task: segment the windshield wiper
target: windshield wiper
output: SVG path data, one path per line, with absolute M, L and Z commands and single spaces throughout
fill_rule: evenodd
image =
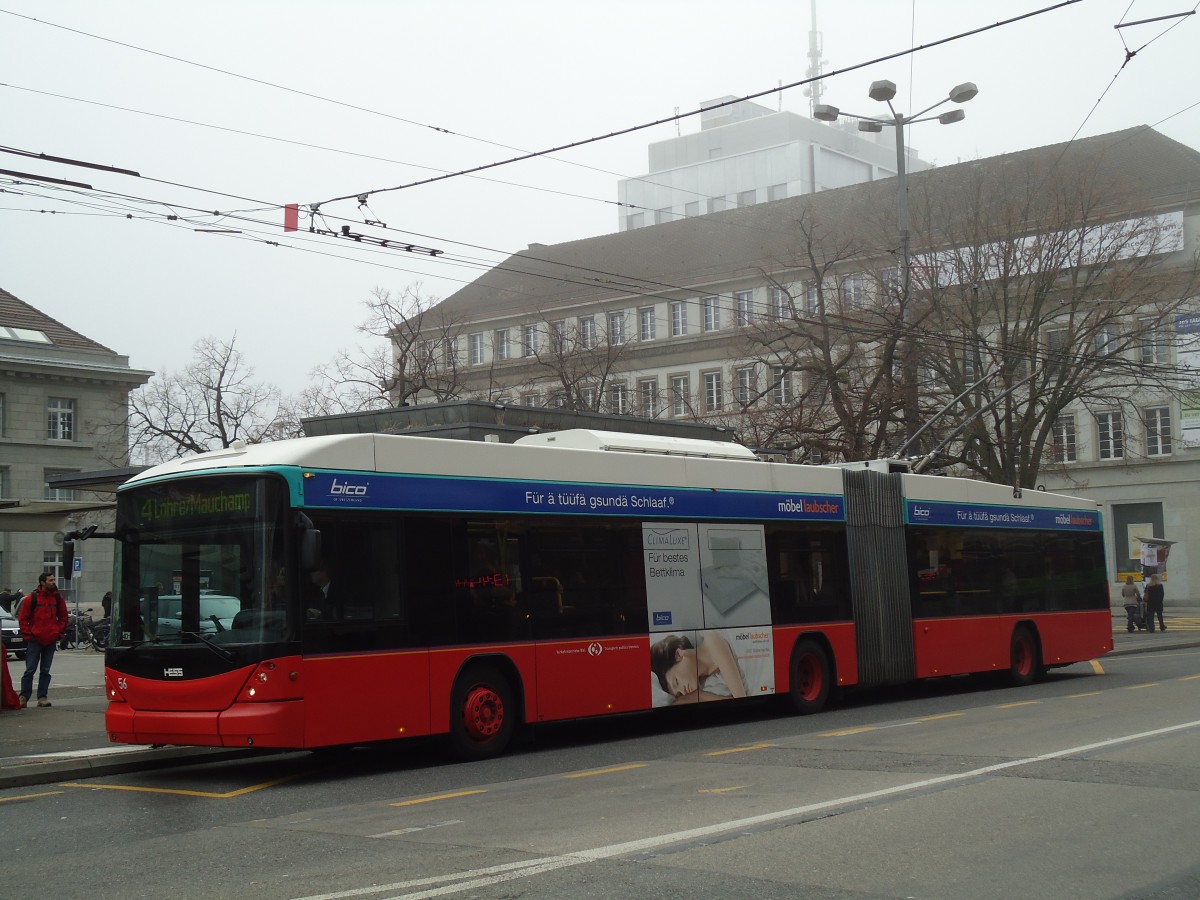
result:
M 209 638 L 197 632 L 187 631 L 180 631 L 179 634 L 194 637 L 203 642 L 205 646 L 209 648 L 224 659 L 231 660 L 235 659 L 235 654 L 231 651 L 218 645 Z

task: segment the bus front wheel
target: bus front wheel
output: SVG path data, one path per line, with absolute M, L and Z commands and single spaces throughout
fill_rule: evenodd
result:
M 516 727 L 516 707 L 512 688 L 506 677 L 491 665 L 476 665 L 465 670 L 456 682 L 452 697 L 450 736 L 453 750 L 460 759 L 471 760 L 493 757 L 503 753 Z
M 1023 625 L 1015 629 L 1011 643 L 1011 658 L 1009 678 L 1011 683 L 1016 686 L 1026 686 L 1037 680 L 1042 670 L 1042 664 L 1039 644 L 1031 628 Z
M 790 675 L 790 695 L 793 707 L 798 714 L 806 715 L 819 712 L 825 707 L 831 691 L 832 669 L 827 651 L 818 642 L 806 638 L 798 644 L 793 654 Z

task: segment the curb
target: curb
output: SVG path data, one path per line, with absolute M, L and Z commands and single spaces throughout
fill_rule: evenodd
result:
M 252 755 L 263 755 L 270 751 L 218 748 L 164 747 L 132 751 L 112 756 L 99 756 L 92 758 L 69 758 L 49 755 L 44 758 L 30 758 L 26 761 L 9 761 L 0 774 L 0 789 L 43 784 L 73 779 L 87 778 L 180 766 L 203 762 L 212 762 Z

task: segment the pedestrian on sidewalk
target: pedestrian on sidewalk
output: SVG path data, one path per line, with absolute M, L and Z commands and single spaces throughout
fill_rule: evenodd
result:
M 37 688 L 37 706 L 49 708 L 48 690 L 51 679 L 50 671 L 57 643 L 66 630 L 69 616 L 65 600 L 57 587 L 55 574 L 43 572 L 39 577 L 38 588 L 22 602 L 19 618 L 20 629 L 27 642 L 26 669 L 21 680 L 20 703 L 24 708 L 32 697 L 34 672 L 40 670 Z
M 1146 606 L 1145 616 L 1147 629 L 1150 633 L 1154 631 L 1154 619 L 1156 614 L 1161 632 L 1166 629 L 1163 617 L 1163 612 L 1165 589 L 1159 581 L 1159 576 L 1155 574 L 1150 576 L 1150 580 L 1144 591 L 1144 598 Z
M 1127 616 L 1127 631 L 1132 633 L 1139 627 L 1144 627 L 1144 621 L 1141 613 L 1142 595 L 1135 583 L 1133 575 L 1127 575 L 1125 583 L 1121 591 L 1122 600 Z
M 4 611 L 15 615 L 16 611 L 13 609 L 13 605 L 20 597 L 19 593 L 13 592 L 11 588 L 6 587 L 0 594 L 0 606 Z

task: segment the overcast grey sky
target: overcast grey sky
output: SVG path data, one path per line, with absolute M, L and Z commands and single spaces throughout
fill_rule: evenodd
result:
M 175 370 L 186 364 L 198 337 L 237 338 L 260 378 L 296 393 L 313 367 L 356 348 L 370 290 L 421 283 L 429 296 L 446 296 L 504 257 L 534 242 L 552 244 L 617 230 L 616 180 L 645 172 L 648 143 L 699 128 L 698 116 L 481 174 L 373 195 L 363 211 L 355 199 L 322 205 L 327 222 L 447 251 L 435 259 L 283 231 L 280 204 L 317 202 L 393 186 L 663 119 L 722 95 L 746 95 L 805 79 L 811 4 L 805 1 L 611 0 L 606 3 L 452 0 L 437 4 L 378 0 L 218 0 L 189 4 L 131 0 L 0 0 L 0 146 L 136 170 L 141 179 L 0 154 L 0 168 L 84 182 L 92 192 L 0 181 L 0 286 L 148 370 Z M 1116 29 L 1115 24 L 1194 10 L 1191 0 L 1083 0 L 1018 22 L 824 80 L 824 102 L 867 115 L 884 109 L 865 96 L 871 80 L 892 79 L 907 112 L 930 106 L 961 81 L 975 81 L 980 92 L 957 125 L 920 124 L 907 137 L 922 157 L 943 165 L 1144 125 L 1200 149 L 1200 100 L 1194 49 L 1200 37 L 1200 16 Z M 827 74 L 1052 5 L 1036 0 L 817 0 Z M 809 99 L 796 87 L 756 101 L 807 115 Z M 364 216 L 387 223 L 389 235 L 361 224 Z M 238 228 L 240 235 L 198 232 L 197 228 Z M 98 199 L 97 190 L 141 199 Z

